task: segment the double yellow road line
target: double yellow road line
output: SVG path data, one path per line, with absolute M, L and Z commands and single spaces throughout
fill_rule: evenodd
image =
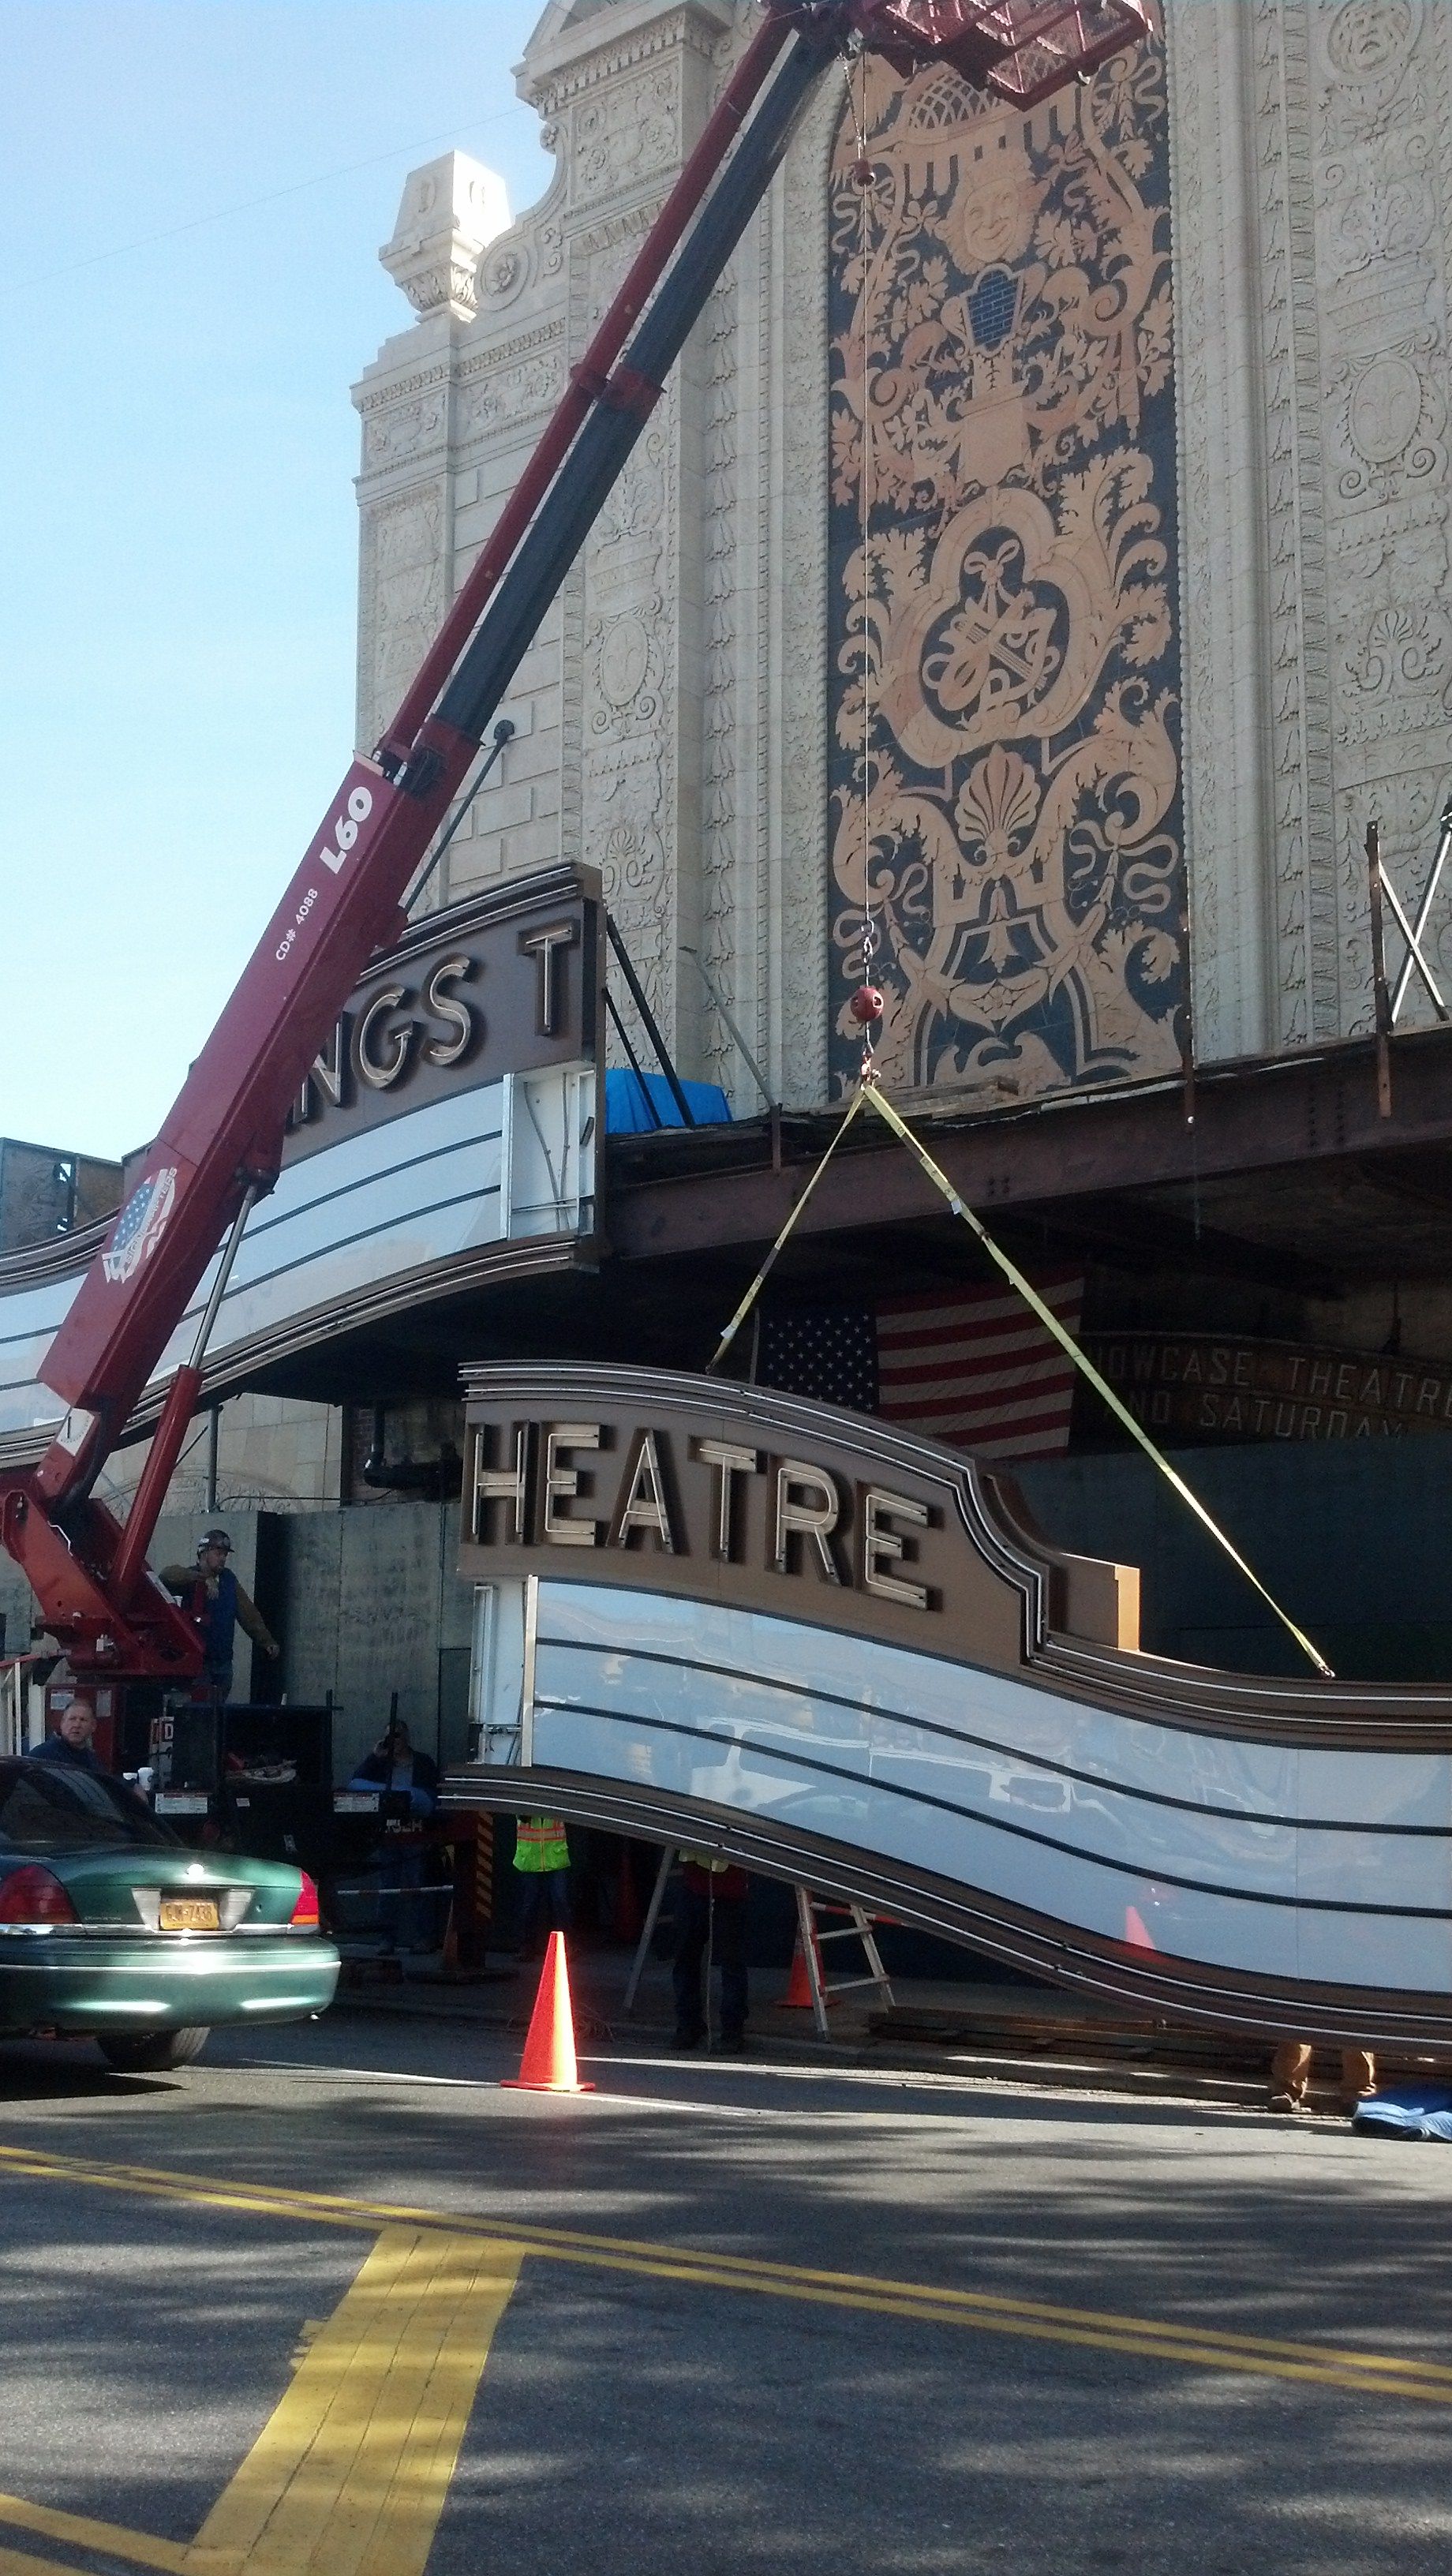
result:
M 1 2147 L 0 2172 L 234 2212 L 369 2233 L 401 2228 L 445 2236 L 453 2245 L 510 2250 L 537 2260 L 900 2319 L 930 2327 L 951 2327 L 1118 2353 L 1193 2367 L 1259 2375 L 1376 2395 L 1452 2404 L 1452 2367 L 1342 2345 L 1224 2332 L 1163 2319 L 807 2266 L 517 2221 L 495 2223 L 426 2207 Z
M 1155 2361 L 1312 2383 L 1355 2394 L 1452 2403 L 1452 2368 L 1352 2348 L 1227 2333 L 1144 2317 L 524 2223 L 499 2227 L 435 2209 L 0 2147 L 0 2173 L 249 2216 L 364 2233 L 373 2243 L 351 2287 L 312 2340 L 262 2432 L 191 2542 L 182 2542 L 0 2494 L 0 2526 L 73 2553 L 64 2561 L 0 2544 L 0 2576 L 80 2576 L 74 2560 L 102 2558 L 166 2576 L 424 2576 L 492 2341 L 526 2260 L 565 2263 L 729 2294 L 759 2296 L 902 2320 L 918 2326 L 1006 2334 Z

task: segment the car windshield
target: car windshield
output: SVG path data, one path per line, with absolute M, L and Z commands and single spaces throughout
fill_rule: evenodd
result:
M 92 1773 L 18 1759 L 0 1760 L 0 1851 L 70 1850 L 107 1844 L 166 1845 L 175 1838 L 153 1820 L 140 1801 L 119 1781 Z

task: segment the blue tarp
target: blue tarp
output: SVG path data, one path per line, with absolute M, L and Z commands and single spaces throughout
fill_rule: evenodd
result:
M 612 1134 L 648 1132 L 657 1127 L 678 1128 L 684 1124 L 664 1075 L 645 1075 L 644 1082 L 650 1105 L 642 1095 L 641 1081 L 631 1069 L 614 1069 L 606 1072 L 606 1130 Z M 724 1092 L 717 1085 L 682 1080 L 681 1087 L 697 1125 L 729 1124 L 732 1113 Z
M 1452 2144 L 1452 2084 L 1434 2081 L 1405 2081 L 1390 2085 L 1357 2106 L 1352 2125 L 1358 2133 L 1434 2139 Z

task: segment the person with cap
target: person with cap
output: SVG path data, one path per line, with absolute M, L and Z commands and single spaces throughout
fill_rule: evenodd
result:
M 280 1657 L 281 1648 L 228 1564 L 232 1544 L 226 1530 L 212 1527 L 200 1541 L 194 1566 L 171 1565 L 160 1568 L 160 1580 L 181 1602 L 197 1628 L 203 1642 L 204 1662 L 194 1687 L 194 1697 L 221 1705 L 229 1700 L 232 1692 L 235 1630 L 240 1623 L 247 1637 L 275 1662 Z

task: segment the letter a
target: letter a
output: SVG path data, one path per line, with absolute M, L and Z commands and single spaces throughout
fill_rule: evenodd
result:
M 609 1535 L 609 1544 L 629 1546 L 632 1532 L 648 1533 L 665 1552 L 677 1553 L 677 1543 L 668 1504 L 666 1488 L 654 1433 L 646 1429 L 638 1435 L 622 1479 L 614 1520 Z

